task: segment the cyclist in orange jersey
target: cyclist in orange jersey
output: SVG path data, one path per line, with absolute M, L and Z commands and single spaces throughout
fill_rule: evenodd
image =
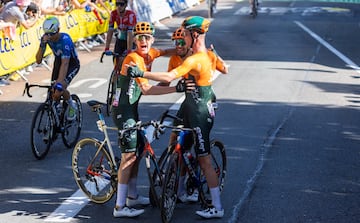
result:
M 181 65 L 186 58 L 192 54 L 192 50 L 184 39 L 184 32 L 182 28 L 177 28 L 173 33 L 171 39 L 173 40 L 176 50 L 176 54 L 171 56 L 168 65 L 168 72 L 175 68 Z M 198 199 L 198 192 L 196 191 L 191 195 L 187 195 L 184 184 L 185 178 L 185 171 L 183 168 L 179 181 L 178 193 L 178 197 L 179 201 L 184 202 L 196 202 Z M 228 67 L 225 62 L 216 52 L 212 44 L 209 50 L 208 49 L 208 54 L 212 61 L 217 61 L 212 64 L 214 70 L 217 70 L 223 74 L 228 74 Z M 185 75 L 183 79 L 187 91 L 192 90 L 194 86 L 194 81 L 187 76 L 189 75 Z M 173 131 L 170 136 L 169 146 L 177 139 L 178 131 Z M 184 104 L 181 105 L 176 115 L 177 117 L 182 118 L 184 117 Z M 183 124 L 178 120 L 174 120 L 173 125 L 175 126 Z M 167 85 L 170 83 L 161 83 L 161 85 Z M 193 142 L 190 138 L 188 142 Z M 190 147 L 192 146 L 188 145 Z
M 146 78 L 132 78 L 126 75 L 126 66 L 131 63 L 137 64 L 142 71 L 151 71 L 152 62 L 158 57 L 172 52 L 168 50 L 160 50 L 152 47 L 154 40 L 154 28 L 149 22 L 137 22 L 133 30 L 136 47 L 136 49 L 127 55 L 123 62 L 122 68 L 118 77 L 116 91 L 112 108 L 112 118 L 118 128 L 122 129 L 133 126 L 139 121 L 138 108 L 138 104 L 142 94 L 147 95 L 154 95 L 172 93 L 184 88 L 177 86 L 152 86 Z M 113 211 L 114 217 L 134 217 L 143 213 L 144 209 L 136 209 L 131 207 L 139 204 L 146 205 L 150 203 L 148 198 L 139 195 L 136 189 L 139 161 L 137 157 L 141 156 L 142 151 L 138 151 L 138 146 L 141 141 L 138 137 L 137 132 L 135 131 L 130 133 L 126 136 L 119 140 L 119 145 L 121 149 L 121 161 L 118 173 L 118 188 L 117 192 L 116 205 Z
M 169 82 L 177 78 L 189 75 L 189 79 L 195 80 L 195 89 L 185 93 L 186 97 L 183 103 L 184 107 L 184 126 L 195 129 L 197 138 L 195 148 L 200 166 L 207 180 L 211 195 L 212 201 L 212 206 L 200 211 L 196 211 L 196 214 L 204 218 L 222 218 L 224 214 L 224 210 L 221 203 L 219 183 L 216 173 L 211 164 L 210 155 L 210 132 L 213 125 L 215 114 L 212 101 L 216 98 L 211 85 L 213 79 L 214 71 L 213 66 L 216 62 L 209 57 L 205 42 L 205 37 L 211 21 L 199 16 L 190 16 L 183 21 L 182 25 L 184 32 L 184 40 L 192 47 L 193 54 L 187 57 L 181 65 L 168 72 L 154 72 L 142 71 L 135 64 L 131 64 L 127 70 L 127 74 L 132 77 L 142 77 L 158 81 Z

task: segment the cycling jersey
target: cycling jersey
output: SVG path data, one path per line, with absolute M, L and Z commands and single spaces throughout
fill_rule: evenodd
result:
M 181 106 L 179 114 L 183 115 L 185 127 L 195 128 L 197 137 L 195 148 L 197 154 L 201 156 L 209 154 L 210 150 L 210 133 L 213 123 L 215 114 L 212 105 L 215 95 L 211 86 L 213 78 L 215 63 L 216 65 L 216 57 L 209 56 L 209 54 L 205 52 L 199 52 L 186 58 L 184 62 L 173 70 L 178 78 L 188 75 L 188 79 L 194 80 L 195 84 L 195 88 L 193 91 L 185 93 L 185 99 Z
M 148 79 L 142 78 L 132 78 L 126 75 L 125 70 L 124 71 L 126 65 L 132 62 L 138 65 L 141 70 L 145 71 L 151 71 L 151 66 L 154 59 L 162 55 L 162 51 L 154 48 L 151 48 L 146 58 L 145 59 L 135 52 L 128 54 L 125 58 L 123 62 L 122 69 L 118 77 L 117 82 L 117 91 L 119 91 L 118 106 L 112 106 L 112 110 L 113 118 L 114 122 L 119 129 L 122 129 L 128 126 L 132 126 L 139 120 L 138 109 L 138 105 L 140 98 L 142 94 L 140 86 L 144 84 L 148 84 Z M 135 152 L 137 143 L 137 134 L 132 133 L 130 137 L 124 137 L 120 143 L 121 148 L 123 152 Z
M 115 29 L 115 24 L 118 31 L 114 48 L 114 52 L 115 52 L 121 55 L 126 49 L 127 51 L 127 35 L 128 31 L 132 31 L 133 27 L 136 25 L 137 19 L 136 21 L 136 16 L 134 12 L 130 10 L 126 10 L 124 13 L 124 16 L 120 16 L 118 10 L 113 10 L 111 13 L 109 23 L 109 29 Z
M 60 37 L 58 41 L 54 42 L 52 41 L 48 41 L 47 43 L 51 49 L 55 57 L 53 70 L 52 75 L 52 80 L 56 80 L 58 77 L 60 67 L 61 63 L 61 59 L 70 59 L 67 74 L 65 78 L 65 81 L 68 85 L 74 77 L 78 72 L 80 68 L 80 62 L 73 42 L 70 36 L 66 33 L 60 33 Z

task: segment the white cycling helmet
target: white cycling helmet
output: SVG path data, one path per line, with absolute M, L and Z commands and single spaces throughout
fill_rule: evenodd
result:
M 44 33 L 55 33 L 59 31 L 60 24 L 58 19 L 55 17 L 50 17 L 46 18 L 43 24 L 43 29 Z

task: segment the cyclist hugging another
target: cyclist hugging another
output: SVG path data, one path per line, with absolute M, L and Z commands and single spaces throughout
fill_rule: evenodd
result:
M 173 50 L 162 50 L 151 47 L 154 42 L 154 34 L 155 30 L 152 24 L 145 22 L 138 22 L 135 26 L 133 32 L 136 49 L 127 55 L 124 59 L 122 67 L 117 79 L 116 93 L 114 97 L 112 109 L 112 117 L 115 124 L 119 129 L 123 129 L 127 127 L 133 127 L 139 121 L 138 104 L 142 94 L 147 95 L 155 95 L 171 93 L 184 89 L 179 81 L 177 86 L 152 86 L 146 78 L 132 78 L 126 74 L 127 66 L 133 63 L 137 64 L 142 71 L 150 71 L 154 59 L 160 56 L 172 53 Z M 113 213 L 113 217 L 134 217 L 143 213 L 144 209 L 136 209 L 132 207 L 138 204 L 147 205 L 150 203 L 149 198 L 139 195 L 136 188 L 138 171 L 142 148 L 138 148 L 140 138 L 135 130 L 128 135 L 119 139 L 119 146 L 121 149 L 121 161 L 118 173 L 118 182 L 116 204 Z
M 39 65 L 41 63 L 46 49 L 46 44 L 50 47 L 55 57 L 54 61 L 52 74 L 51 81 L 55 81 L 54 88 L 54 92 L 53 96 L 55 101 L 59 101 L 62 95 L 64 99 L 68 103 L 66 115 L 68 120 L 74 120 L 76 117 L 76 111 L 77 107 L 75 103 L 70 96 L 70 92 L 66 89 L 72 80 L 79 71 L 80 67 L 80 62 L 73 42 L 71 38 L 67 33 L 63 33 L 59 32 L 60 28 L 59 20 L 55 17 L 47 17 L 43 23 L 43 29 L 44 33 L 40 41 L 40 45 L 38 50 L 36 54 L 36 61 Z
M 221 218 L 224 214 L 224 210 L 221 203 L 219 183 L 216 173 L 211 164 L 210 155 L 210 132 L 212 128 L 215 115 L 214 108 L 212 107 L 215 96 L 211 84 L 213 77 L 214 71 L 213 67 L 216 62 L 213 58 L 209 57 L 205 42 L 205 37 L 210 25 L 210 21 L 200 16 L 190 16 L 184 20 L 182 24 L 185 42 L 192 48 L 193 53 L 185 59 L 181 65 L 168 72 L 154 72 L 144 71 L 134 64 L 128 67 L 127 74 L 132 77 L 142 77 L 156 81 L 169 82 L 180 77 L 189 76 L 189 79 L 195 80 L 195 89 L 185 93 L 186 97 L 183 103 L 183 108 L 184 126 L 196 129 L 197 136 L 195 148 L 200 166 L 206 178 L 210 190 L 212 201 L 212 206 L 200 211 L 196 211 L 196 214 L 204 218 Z

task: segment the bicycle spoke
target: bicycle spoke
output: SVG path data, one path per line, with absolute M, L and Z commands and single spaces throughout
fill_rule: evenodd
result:
M 38 159 L 43 159 L 47 154 L 49 150 L 52 143 L 53 128 L 53 123 L 52 118 L 45 104 L 41 104 L 38 108 L 33 117 L 31 129 L 31 146 L 34 156 Z
M 105 148 L 106 147 L 101 147 L 101 143 L 93 139 L 86 138 L 79 141 L 76 145 L 73 152 L 72 161 L 72 167 L 75 179 L 78 185 L 82 190 L 93 202 L 100 203 L 104 203 L 111 199 L 116 189 L 116 184 L 113 184 L 116 178 L 116 170 L 115 166 L 112 162 L 110 156 Z

